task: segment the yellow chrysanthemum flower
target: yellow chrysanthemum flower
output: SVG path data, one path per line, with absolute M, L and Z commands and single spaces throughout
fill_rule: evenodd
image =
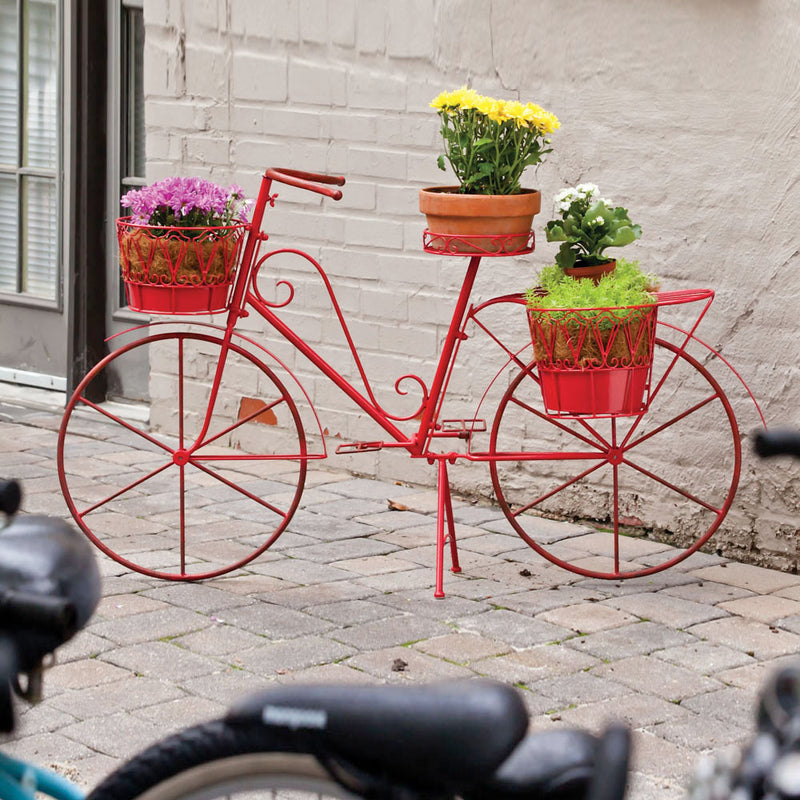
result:
M 442 120 L 442 133 L 445 144 L 445 154 L 438 159 L 440 168 L 445 169 L 445 157 L 456 174 L 463 190 L 469 193 L 498 194 L 512 194 L 520 191 L 520 179 L 525 168 L 540 162 L 545 154 L 550 152 L 548 135 L 560 127 L 559 119 L 536 104 L 524 104 L 517 100 L 503 100 L 481 95 L 465 86 L 450 92 L 443 92 L 430 103 L 439 113 Z
M 518 127 L 528 126 L 528 121 L 525 117 L 525 107 L 520 101 L 506 101 L 505 106 L 505 116 L 516 123 Z
M 534 125 L 541 133 L 546 134 L 552 133 L 560 127 L 560 123 L 556 116 L 551 113 L 546 111 L 539 106 L 528 102 L 524 107 L 523 116 L 528 123 Z
M 445 92 L 441 92 L 437 97 L 433 99 L 429 105 L 433 108 L 440 110 L 447 106 L 447 100 L 449 93 Z

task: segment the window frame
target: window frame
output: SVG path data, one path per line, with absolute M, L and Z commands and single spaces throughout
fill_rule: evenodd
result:
M 109 284 L 107 288 L 107 295 L 111 320 L 125 322 L 142 322 L 143 315 L 119 304 L 122 293 L 122 284 L 118 261 L 118 247 L 115 221 L 122 211 L 119 201 L 122 188 L 136 188 L 146 184 L 146 178 L 142 176 L 123 175 L 123 166 L 127 166 L 126 148 L 130 142 L 126 134 L 129 124 L 130 95 L 127 91 L 125 70 L 126 60 L 129 56 L 127 34 L 123 18 L 126 10 L 137 10 L 143 12 L 144 0 L 110 0 L 112 5 L 109 16 L 109 74 L 107 195 L 106 202 L 108 211 L 107 242 Z
M 64 260 L 65 256 L 64 235 L 65 207 L 65 130 L 64 119 L 66 82 L 65 45 L 65 16 L 62 2 L 54 0 L 53 4 L 56 16 L 55 32 L 56 40 L 56 163 L 54 169 L 23 166 L 24 132 L 25 120 L 23 111 L 25 99 L 24 88 L 24 6 L 27 0 L 16 0 L 17 20 L 17 102 L 18 106 L 17 129 L 17 165 L 15 169 L 4 166 L 0 167 L 0 174 L 14 177 L 17 199 L 17 212 L 15 227 L 17 239 L 16 274 L 17 292 L 0 291 L 0 303 L 24 307 L 64 312 Z M 56 198 L 55 227 L 55 289 L 53 298 L 43 298 L 20 291 L 24 250 L 22 239 L 23 217 L 23 182 L 26 177 L 45 178 L 52 179 Z

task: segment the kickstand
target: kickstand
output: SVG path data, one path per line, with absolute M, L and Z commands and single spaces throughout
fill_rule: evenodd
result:
M 445 544 L 449 541 L 452 565 L 451 572 L 460 573 L 462 569 L 459 565 L 451 498 L 449 479 L 447 471 L 447 462 L 445 458 L 439 458 L 438 481 L 437 531 L 436 552 L 436 586 L 434 594 L 434 598 L 444 598 L 443 583 L 444 559 L 444 552 Z M 445 521 L 447 525 L 447 534 L 445 534 Z

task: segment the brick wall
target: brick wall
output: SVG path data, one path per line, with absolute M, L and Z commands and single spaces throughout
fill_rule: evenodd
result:
M 301 246 L 324 264 L 380 401 L 399 415 L 413 413 L 419 393 L 399 397 L 392 388 L 397 377 L 413 371 L 429 382 L 466 264 L 421 253 L 422 218 L 416 210 L 419 187 L 449 181 L 436 167 L 437 123 L 428 101 L 441 90 L 469 83 L 484 93 L 538 102 L 560 116 L 563 127 L 554 137 L 555 150 L 527 183 L 543 190 L 543 212 L 535 225 L 540 235 L 555 191 L 583 180 L 592 180 L 642 224 L 645 236 L 627 252 L 661 275 L 664 288 L 712 286 L 718 296 L 699 334 L 734 363 L 756 392 L 770 422 L 797 422 L 796 320 L 800 257 L 794 214 L 800 203 L 800 146 L 797 139 L 798 29 L 790 24 L 790 0 L 757 3 L 629 1 L 611 4 L 462 0 L 145 0 L 148 178 L 183 173 L 239 182 L 253 195 L 264 167 L 283 166 L 347 175 L 344 198 L 339 204 L 284 187 L 265 224 L 275 246 Z M 739 502 L 718 538 L 720 546 L 756 561 L 794 566 L 798 507 L 794 467 L 755 464 L 746 441 Z M 262 290 L 269 295 L 275 276 L 291 278 L 298 294 L 285 315 L 312 341 L 324 345 L 343 375 L 357 377 L 314 270 L 295 258 L 263 269 Z M 251 315 L 241 326 L 260 335 L 286 361 L 308 392 L 332 440 L 375 439 L 381 431 L 301 359 L 269 336 Z M 453 416 L 470 416 L 499 365 L 497 354 L 477 338 L 468 342 L 453 378 Z M 556 250 L 541 237 L 537 252 L 526 259 L 484 262 L 476 289 L 476 300 L 527 287 Z M 365 473 L 431 483 L 434 469 L 389 451 L 338 458 L 337 464 Z M 677 467 L 701 450 L 713 465 L 723 458 L 707 429 L 694 429 L 666 441 L 664 457 Z M 736 378 L 718 365 L 713 369 L 731 398 L 744 434 L 759 420 Z M 458 488 L 487 491 L 487 471 L 479 464 L 453 470 Z M 508 335 L 524 339 L 524 320 L 516 318 Z

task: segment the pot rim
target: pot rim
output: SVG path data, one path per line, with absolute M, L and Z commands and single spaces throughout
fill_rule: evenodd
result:
M 536 194 L 541 192 L 539 190 L 528 188 L 523 188 L 518 192 L 513 194 L 493 195 L 489 195 L 478 193 L 463 193 L 459 192 L 460 186 L 456 185 L 430 186 L 421 188 L 419 192 L 457 194 L 463 197 L 511 197 L 518 196 L 522 194 Z

